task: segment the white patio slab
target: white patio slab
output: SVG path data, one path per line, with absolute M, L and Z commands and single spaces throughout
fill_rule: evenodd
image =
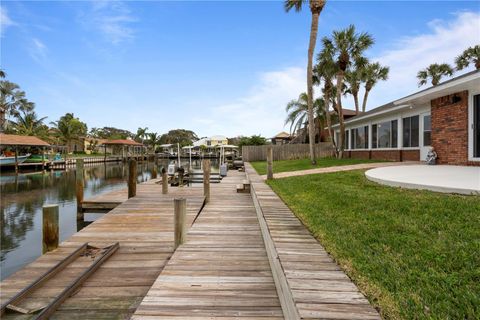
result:
M 397 166 L 377 168 L 366 171 L 365 176 L 370 180 L 381 184 L 412 189 L 422 189 L 445 193 L 469 194 L 480 195 L 480 167 L 440 165 L 428 166 L 430 165 L 410 165 L 406 166 Z

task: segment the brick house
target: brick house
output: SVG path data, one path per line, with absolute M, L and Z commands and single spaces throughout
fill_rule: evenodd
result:
M 345 121 L 346 134 L 345 132 L 345 157 L 379 159 L 400 161 L 413 160 L 425 160 L 429 148 L 434 147 L 438 155 L 437 163 L 441 164 L 462 165 L 480 165 L 480 70 L 476 70 L 384 105 L 352 118 Z M 336 138 L 339 138 L 339 129 L 337 124 L 334 128 Z

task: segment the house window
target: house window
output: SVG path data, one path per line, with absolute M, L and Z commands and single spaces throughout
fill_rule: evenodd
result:
M 344 145 L 345 149 L 349 149 L 349 144 L 348 146 L 349 138 L 349 130 L 346 130 L 345 132 L 345 136 Z
M 397 148 L 398 130 L 398 120 L 393 120 L 377 124 L 372 125 L 372 148 Z
M 473 157 L 478 158 L 480 157 L 480 94 L 473 96 L 473 129 Z
M 431 116 L 429 115 L 423 117 L 423 146 L 430 146 L 431 144 Z
M 351 144 L 351 149 L 367 149 L 368 147 L 368 126 L 363 126 L 365 127 L 356 128 L 351 130 L 352 140 L 351 138 L 352 146 Z
M 345 130 L 344 143 L 344 149 L 348 149 L 348 144 L 349 130 Z M 340 149 L 340 131 L 336 131 L 335 134 L 335 141 L 338 149 L 339 147 Z
M 403 118 L 403 147 L 418 147 L 419 145 L 419 116 L 417 115 L 418 116 L 406 117 L 408 118 Z

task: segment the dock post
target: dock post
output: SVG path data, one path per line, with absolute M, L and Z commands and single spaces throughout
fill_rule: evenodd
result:
M 267 149 L 267 180 L 272 180 L 273 178 L 273 148 L 272 146 L 268 146 Z
M 82 204 L 84 197 L 84 160 L 82 159 L 77 159 L 76 162 L 76 190 L 77 212 L 77 220 L 83 220 L 84 218 L 84 214 L 82 208 Z
M 162 174 L 162 194 L 168 194 L 168 176 L 165 168 L 163 167 L 161 172 Z
M 208 159 L 204 159 L 202 164 L 203 168 L 203 184 L 205 200 L 205 203 L 208 203 L 210 200 L 210 173 L 211 169 L 210 160 Z
M 131 198 L 136 196 L 137 173 L 137 161 L 134 159 L 130 159 L 129 164 L 128 184 L 128 198 Z
M 176 250 L 179 245 L 183 244 L 185 240 L 186 230 L 186 198 L 175 198 L 174 201 L 174 249 Z
M 157 177 L 157 168 L 155 163 L 152 170 L 151 179 L 156 179 Z
M 18 173 L 19 172 L 18 159 L 18 148 L 19 147 L 15 146 L 15 173 Z
M 42 219 L 43 221 L 43 248 L 42 252 L 44 254 L 57 248 L 59 241 L 59 205 L 46 205 L 42 207 L 43 215 Z
M 179 187 L 183 187 L 184 179 L 184 169 L 183 167 L 179 167 L 178 170 L 178 185 Z

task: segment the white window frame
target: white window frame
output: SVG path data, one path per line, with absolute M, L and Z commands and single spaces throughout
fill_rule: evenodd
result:
M 473 154 L 474 147 L 473 144 L 473 120 L 474 122 L 473 115 L 473 110 L 474 104 L 473 97 L 476 95 L 480 94 L 480 90 L 472 90 L 469 92 L 468 101 L 468 154 L 468 160 L 477 162 L 480 161 L 480 157 L 474 157 Z

